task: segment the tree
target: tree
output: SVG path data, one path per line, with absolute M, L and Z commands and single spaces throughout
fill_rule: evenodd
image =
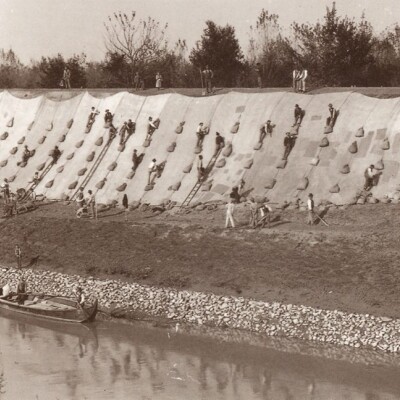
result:
M 320 84 L 325 84 L 333 86 L 367 85 L 371 84 L 369 70 L 370 66 L 373 61 L 372 48 L 374 43 L 372 27 L 362 15 L 361 21 L 357 23 L 347 17 L 342 18 L 337 15 L 335 3 L 333 3 L 332 9 L 327 8 L 323 23 L 318 22 L 314 25 L 304 24 L 300 25 L 296 23 L 292 24 L 294 32 L 298 59 L 303 65 L 312 69 L 311 76 Z
M 66 65 L 70 69 L 71 75 L 71 87 L 85 87 L 86 83 L 85 70 L 86 56 L 83 52 L 81 55 L 75 55 L 66 61 L 60 53 L 55 57 L 42 57 L 41 61 L 38 63 L 37 67 L 40 74 L 40 86 L 47 88 L 55 88 L 60 87 L 60 83 L 63 76 L 63 72 Z
M 164 56 L 167 50 L 167 42 L 165 39 L 166 32 L 168 25 L 162 25 L 158 22 L 150 17 L 145 20 L 141 20 L 137 21 L 136 12 L 133 11 L 129 14 L 118 12 L 108 17 L 108 21 L 104 24 L 106 31 L 105 40 L 105 44 L 108 54 L 117 54 L 124 57 L 125 61 L 130 67 L 130 76 L 126 78 L 132 80 L 133 72 L 139 70 L 143 71 L 150 63 L 153 63 Z
M 291 72 L 293 68 L 293 61 L 294 51 L 288 39 L 282 36 L 281 29 L 278 22 L 279 16 L 275 14 L 269 14 L 264 8 L 260 14 L 254 27 L 250 25 L 250 35 L 248 56 L 249 70 L 251 78 L 249 82 L 252 87 L 256 81 L 258 73 L 260 74 L 263 85 L 270 86 L 287 86 L 291 81 Z
M 243 55 L 238 41 L 235 35 L 235 29 L 229 25 L 222 27 L 209 20 L 205 22 L 207 23 L 200 41 L 197 41 L 195 46 L 191 52 L 189 58 L 193 65 L 203 70 L 207 65 L 214 71 L 214 83 L 218 85 L 231 87 L 235 85 L 240 74 L 243 69 Z
M 12 49 L 5 51 L 4 49 L 0 49 L 0 87 L 5 88 L 9 88 L 21 86 L 19 84 L 20 77 L 24 68 L 21 62 Z

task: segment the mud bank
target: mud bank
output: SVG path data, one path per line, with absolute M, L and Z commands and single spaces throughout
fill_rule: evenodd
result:
M 60 295 L 71 296 L 76 285 L 81 285 L 88 296 L 99 298 L 100 307 L 105 310 L 119 309 L 135 311 L 151 316 L 165 318 L 192 325 L 202 325 L 247 330 L 271 337 L 291 338 L 339 346 L 346 346 L 355 348 L 374 349 L 395 354 L 400 348 L 400 320 L 364 314 L 348 313 L 335 310 L 331 311 L 302 306 L 272 302 L 257 301 L 240 297 L 224 296 L 198 292 L 154 287 L 111 280 L 87 279 L 77 275 L 70 276 L 55 272 L 26 270 L 22 271 L 3 267 L 0 273 L 0 281 L 10 283 L 14 288 L 22 272 L 28 283 L 28 290 L 34 292 L 43 292 Z

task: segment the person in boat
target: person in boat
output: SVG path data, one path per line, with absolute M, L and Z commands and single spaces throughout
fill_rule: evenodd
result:
M 27 292 L 27 287 L 25 279 L 22 277 L 18 283 L 17 288 L 17 300 L 18 304 L 23 305 L 25 301 L 28 297 Z
M 76 292 L 76 299 L 78 307 L 79 308 L 83 308 L 84 306 L 85 301 L 85 297 L 83 293 L 83 291 L 81 287 L 77 287 Z
M 11 293 L 11 288 L 9 283 L 8 282 L 2 287 L 0 287 L 0 298 L 4 299 L 8 299 L 10 297 Z

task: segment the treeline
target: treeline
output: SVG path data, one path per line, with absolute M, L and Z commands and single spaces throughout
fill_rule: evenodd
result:
M 19 87 L 24 88 L 59 88 L 65 65 L 71 70 L 71 83 L 73 88 L 95 88 L 134 87 L 134 75 L 138 72 L 145 88 L 154 87 L 157 71 L 162 74 L 164 87 L 199 87 L 201 83 L 201 72 L 207 65 L 214 73 L 213 83 L 217 87 L 252 87 L 260 85 L 266 87 L 286 87 L 291 85 L 293 68 L 307 69 L 309 73 L 308 86 L 400 86 L 400 26 L 396 25 L 377 35 L 363 14 L 358 21 L 339 15 L 334 2 L 332 7 L 327 9 L 323 20 L 314 24 L 303 24 L 293 23 L 285 34 L 279 23 L 279 16 L 262 9 L 254 25 L 249 27 L 249 43 L 244 52 L 239 43 L 233 25 L 220 26 L 211 21 L 207 21 L 202 36 L 189 51 L 185 40 L 179 40 L 171 47 L 166 38 L 168 28 L 153 19 L 139 20 L 134 11 L 130 14 L 115 13 L 104 23 L 106 42 L 105 58 L 100 62 L 88 62 L 85 54 L 79 54 L 67 59 L 60 54 L 55 57 L 43 57 L 38 61 L 31 61 L 29 65 L 23 65 L 13 51 L 0 50 L 0 87 L 5 88 Z

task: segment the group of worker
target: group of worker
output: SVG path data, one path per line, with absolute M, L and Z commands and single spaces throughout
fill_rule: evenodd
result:
M 88 190 L 86 196 L 85 196 L 83 187 L 80 187 L 77 193 L 75 201 L 77 206 L 76 217 L 80 218 L 83 216 L 87 216 L 92 219 L 97 219 L 98 218 L 96 198 L 92 190 Z

